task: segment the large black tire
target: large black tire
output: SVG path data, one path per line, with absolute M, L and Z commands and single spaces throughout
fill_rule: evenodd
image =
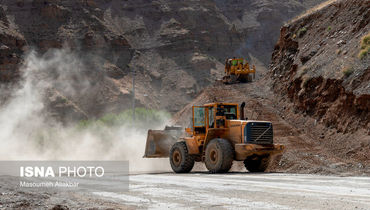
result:
M 172 168 L 174 172 L 179 173 L 187 173 L 191 171 L 194 165 L 194 158 L 190 155 L 188 154 L 188 150 L 185 142 L 176 142 L 172 147 L 170 151 L 170 163 Z
M 211 140 L 209 144 L 207 145 L 205 155 L 205 164 L 210 173 L 224 173 L 229 171 L 232 165 L 234 158 L 234 150 L 230 142 L 227 140 L 219 138 L 218 138 Z
M 262 156 L 264 157 L 258 156 L 254 156 L 250 157 L 245 160 L 244 159 L 244 164 L 246 168 L 249 172 L 264 172 L 267 168 L 269 164 L 270 160 L 270 157 L 268 156 Z

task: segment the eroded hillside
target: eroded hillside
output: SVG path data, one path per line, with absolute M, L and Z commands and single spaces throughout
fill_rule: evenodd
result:
M 222 75 L 224 58 L 232 56 L 240 56 L 247 57 L 260 67 L 260 73 L 267 66 L 274 44 L 278 37 L 279 29 L 283 23 L 308 8 L 322 1 L 314 0 L 301 2 L 268 0 L 260 1 L 175 1 L 166 0 L 156 1 L 118 1 L 114 0 L 102 1 L 89 1 L 10 0 L 1 2 L 0 13 L 1 40 L 0 81 L 7 83 L 17 81 L 21 62 L 25 55 L 33 49 L 45 60 L 51 55 L 41 56 L 50 49 L 68 48 L 67 54 L 71 54 L 83 64 L 85 70 L 80 74 L 92 85 L 86 90 L 72 94 L 59 87 L 54 87 L 49 93 L 53 111 L 65 106 L 74 107 L 72 113 L 80 112 L 80 116 L 90 117 L 98 116 L 104 112 L 115 112 L 127 108 L 132 96 L 131 70 L 136 70 L 136 105 L 160 109 L 165 109 L 174 112 L 193 99 L 200 91 Z M 7 98 L 4 91 L 2 97 Z
M 360 55 L 363 40 L 370 39 L 370 13 L 368 1 L 339 1 L 281 28 L 280 38 L 273 53 L 270 74 L 273 79 L 273 88 L 275 92 L 292 102 L 300 112 L 314 117 L 320 122 L 341 132 L 352 132 L 363 127 L 370 132 L 370 81 L 370 57 L 367 53 Z

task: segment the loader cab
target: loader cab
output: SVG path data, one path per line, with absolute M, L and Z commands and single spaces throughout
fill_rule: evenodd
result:
M 226 120 L 231 120 L 238 119 L 239 117 L 238 104 L 226 103 L 213 103 L 209 104 L 205 104 L 204 106 L 193 106 L 193 134 L 196 135 L 205 135 L 209 129 L 216 128 L 226 128 Z

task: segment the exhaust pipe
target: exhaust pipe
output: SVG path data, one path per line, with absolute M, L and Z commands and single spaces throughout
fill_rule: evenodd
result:
M 240 106 L 240 120 L 245 120 L 244 114 L 245 102 L 242 102 Z

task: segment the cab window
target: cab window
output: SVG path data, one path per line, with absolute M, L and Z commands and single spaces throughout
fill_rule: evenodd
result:
M 205 108 L 203 107 L 194 107 L 194 126 L 196 127 L 200 127 L 205 126 Z
M 209 127 L 212 128 L 214 127 L 214 118 L 213 107 L 210 107 L 208 111 L 209 119 Z
M 224 106 L 224 114 L 226 117 L 226 119 L 237 119 L 237 110 L 235 106 Z

